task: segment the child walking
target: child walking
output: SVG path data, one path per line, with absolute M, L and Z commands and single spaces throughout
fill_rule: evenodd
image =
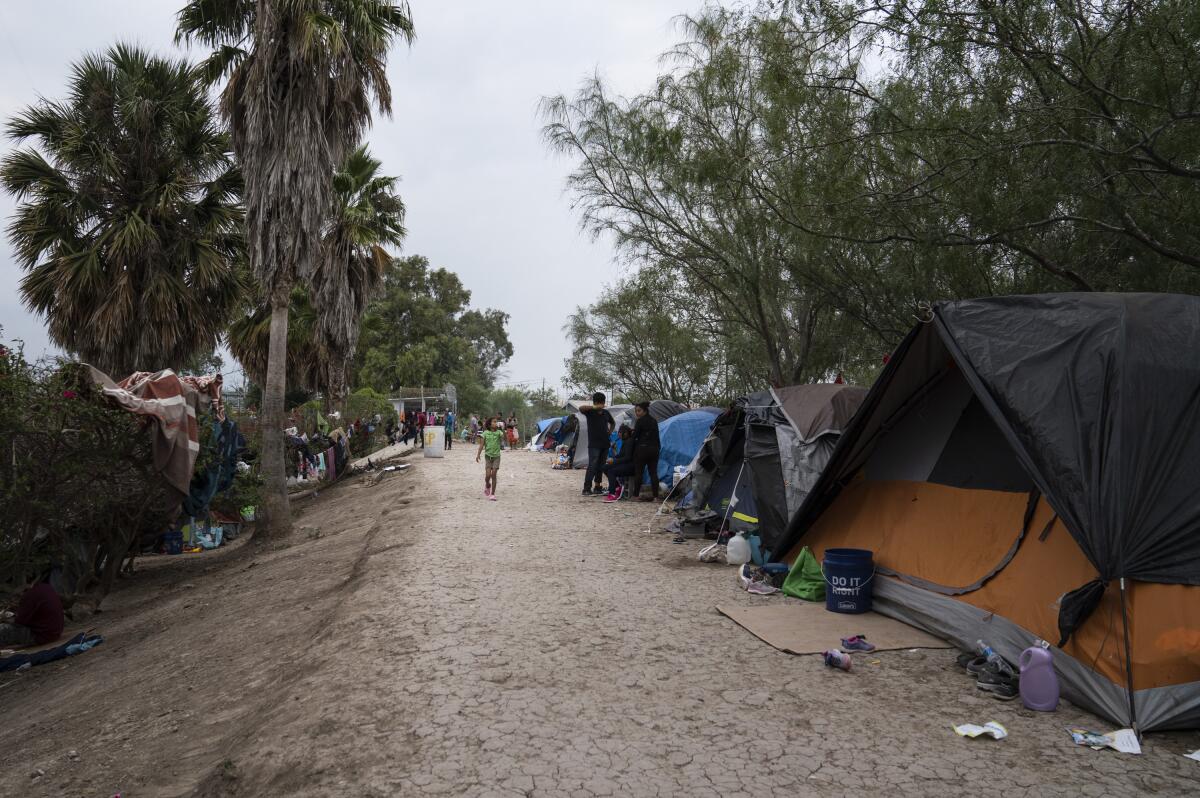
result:
M 486 422 L 486 429 L 481 433 L 475 462 L 479 462 L 481 455 L 485 456 L 485 482 L 484 495 L 488 500 L 496 501 L 496 492 L 498 471 L 500 466 L 501 446 L 503 432 L 497 428 L 497 417 L 489 417 Z

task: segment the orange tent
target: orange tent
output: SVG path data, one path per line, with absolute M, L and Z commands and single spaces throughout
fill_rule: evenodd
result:
M 872 550 L 876 562 L 875 609 L 968 647 L 983 638 L 1011 662 L 1038 639 L 1049 640 L 1065 697 L 1111 720 L 1142 729 L 1200 727 L 1200 493 L 1195 487 L 1200 468 L 1200 365 L 1192 354 L 1200 349 L 1200 298 L 1163 295 L 1072 294 L 974 300 L 940 305 L 930 323 L 919 325 L 900 346 L 843 436 L 826 470 L 780 542 L 792 560 L 805 544 L 821 559 L 826 548 L 848 547 Z

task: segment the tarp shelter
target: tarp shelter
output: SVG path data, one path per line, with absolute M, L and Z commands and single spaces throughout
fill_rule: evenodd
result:
M 709 512 L 728 520 L 734 529 L 756 529 L 766 552 L 776 552 L 789 523 L 818 480 L 842 432 L 868 393 L 865 389 L 842 384 L 812 384 L 765 390 L 743 397 L 718 418 L 689 469 L 691 479 L 685 517 Z
M 676 466 L 686 466 L 692 462 L 712 427 L 716 415 L 708 410 L 695 410 L 672 416 L 659 423 L 660 455 L 658 464 L 657 477 L 660 482 L 670 485 L 672 481 L 672 472 Z
M 568 404 L 568 408 L 571 412 L 558 419 L 551 419 L 549 424 L 543 429 L 539 425 L 540 431 L 531 444 L 534 449 L 544 448 L 547 436 L 554 436 L 555 446 L 564 445 L 573 448 L 572 468 L 587 468 L 587 420 L 581 413 L 577 412 L 575 404 Z M 615 420 L 631 409 L 633 405 L 623 404 L 607 408 Z
M 1200 296 L 1077 293 L 993 298 L 943 303 L 901 343 L 841 440 L 826 470 L 780 542 L 794 555 L 806 544 L 819 556 L 832 546 L 872 549 L 878 569 L 874 589 L 874 608 L 967 647 L 982 638 L 1011 661 L 1038 639 L 1049 640 L 1065 697 L 1113 721 L 1145 730 L 1200 727 L 1200 495 L 1200 359 Z

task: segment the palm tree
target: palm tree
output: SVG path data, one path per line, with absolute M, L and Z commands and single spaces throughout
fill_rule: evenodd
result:
M 408 5 L 366 0 L 191 0 L 179 14 L 178 38 L 197 41 L 214 49 L 205 66 L 211 79 L 226 78 L 222 101 L 245 178 L 246 221 L 250 266 L 271 306 L 268 363 L 263 399 L 263 438 L 264 512 L 267 530 L 277 534 L 290 528 L 284 466 L 283 415 L 286 371 L 288 310 L 294 285 L 311 282 L 321 263 L 322 239 L 332 206 L 332 173 L 358 141 L 370 121 L 372 100 L 381 113 L 390 113 L 391 93 L 385 69 L 387 53 L 396 37 L 411 43 L 414 33 Z
M 24 304 L 45 318 L 53 342 L 118 378 L 138 369 L 179 368 L 196 353 L 214 349 L 244 289 L 237 266 L 244 256 L 243 215 L 239 200 L 242 179 L 234 165 L 228 136 L 220 127 L 200 74 L 184 60 L 169 60 L 128 45 L 116 45 L 101 55 L 89 55 L 73 66 L 66 100 L 55 102 L 44 99 L 18 113 L 5 128 L 16 142 L 37 141 L 37 147 L 15 149 L 0 164 L 0 181 L 19 203 L 7 230 L 25 274 L 19 287 Z
M 287 384 L 321 392 L 331 402 L 343 396 L 346 388 L 346 364 L 354 358 L 362 315 L 378 290 L 391 257 L 384 246 L 399 247 L 404 237 L 403 219 L 405 210 L 402 200 L 394 193 L 397 179 L 379 175 L 381 165 L 363 145 L 353 151 L 333 178 L 334 192 L 333 210 L 324 235 L 321 262 L 310 287 L 297 284 L 293 289 L 289 308 Z M 254 381 L 262 385 L 267 370 L 271 306 L 260 296 L 230 326 L 228 340 L 231 351 Z
M 317 320 L 307 287 L 298 285 L 293 288 L 289 311 L 286 376 L 286 383 L 291 388 L 301 388 L 311 391 L 324 391 L 320 382 L 320 353 L 314 350 Z M 264 384 L 268 368 L 268 357 L 270 345 L 271 304 L 260 296 L 252 298 L 230 324 L 226 337 L 230 351 L 242 366 L 247 377 L 258 385 Z
M 386 246 L 399 247 L 406 233 L 403 223 L 405 208 L 395 189 L 397 178 L 379 175 L 381 165 L 363 144 L 353 151 L 334 177 L 334 208 L 322 247 L 323 261 L 313 279 L 315 305 L 319 308 L 315 345 L 322 356 L 319 361 L 321 390 L 334 399 L 344 396 L 346 388 L 346 367 L 355 355 L 362 315 L 381 284 L 384 272 L 391 259 Z

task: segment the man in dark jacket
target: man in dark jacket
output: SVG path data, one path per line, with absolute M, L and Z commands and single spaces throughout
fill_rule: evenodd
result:
M 605 408 L 606 401 L 603 393 L 597 392 L 592 395 L 592 404 L 580 406 L 579 411 L 587 420 L 587 433 L 588 463 L 582 492 L 584 496 L 603 494 L 602 475 L 610 442 L 610 436 L 615 424 L 613 417 Z
M 656 501 L 659 495 L 659 483 L 657 474 L 658 462 L 660 454 L 660 441 L 658 423 L 649 413 L 649 402 L 643 402 L 635 405 L 634 412 L 636 418 L 633 435 L 633 470 L 632 496 L 643 501 Z M 649 483 L 652 490 L 652 496 L 639 496 L 643 476 L 645 469 L 649 469 Z

